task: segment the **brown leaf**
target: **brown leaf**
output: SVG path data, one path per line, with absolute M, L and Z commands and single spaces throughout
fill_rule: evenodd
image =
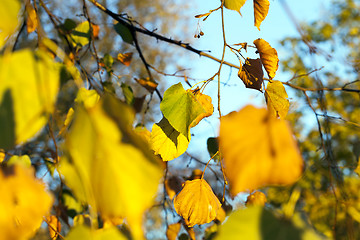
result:
M 266 17 L 268 13 L 270 2 L 269 4 L 269 0 L 253 0 L 254 6 L 254 24 L 258 29 L 260 32 L 260 26 L 262 22 Z
M 166 234 L 168 240 L 176 240 L 181 227 L 181 223 L 173 223 L 175 224 L 170 224 L 167 229 Z
M 123 53 L 125 54 L 120 53 L 118 54 L 117 59 L 118 60 L 123 64 L 126 66 L 130 66 L 133 54 L 134 53 L 131 52 L 127 53 Z
M 134 78 L 136 82 L 140 84 L 140 85 L 146 89 L 151 93 L 157 88 L 158 84 L 158 83 L 155 82 L 148 79 L 140 79 Z
M 279 59 L 278 58 L 277 51 L 273 48 L 271 47 L 269 43 L 264 40 L 260 38 L 256 40 L 255 39 L 254 43 L 260 55 L 260 58 L 263 65 L 270 79 L 274 79 L 278 66 Z
M 243 81 L 247 89 L 248 88 L 256 89 L 260 91 L 261 91 L 261 87 L 263 80 L 263 72 L 261 63 L 260 59 L 253 59 L 247 58 L 245 62 L 240 69 L 238 73 L 239 78 Z
M 194 179 L 196 180 L 186 181 L 182 190 L 174 199 L 174 206 L 177 213 L 184 218 L 185 222 L 187 226 L 192 227 L 197 224 L 203 224 L 208 223 L 215 219 L 220 208 L 221 204 L 216 196 L 213 192 L 209 184 L 203 179 Z

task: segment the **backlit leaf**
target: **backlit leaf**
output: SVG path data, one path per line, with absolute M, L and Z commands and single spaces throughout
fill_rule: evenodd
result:
M 71 33 L 70 37 L 72 41 L 72 43 L 74 47 L 79 46 L 77 47 L 82 47 L 88 44 L 90 40 L 91 36 L 90 33 L 90 26 L 88 21 L 84 21 L 76 26 L 76 28 L 71 31 Z
M 164 116 L 159 123 L 155 123 L 152 128 L 150 143 L 151 144 L 151 148 L 156 154 L 160 155 L 163 161 L 169 161 L 174 159 L 178 157 L 185 152 L 188 146 L 191 136 L 188 130 L 188 137 L 186 137 L 173 128 Z
M 289 108 L 289 103 L 288 96 L 283 85 L 280 81 L 269 81 L 267 85 L 267 87 L 265 91 L 265 95 L 268 109 L 273 116 L 283 119 L 285 118 L 288 112 Z
M 175 224 L 170 224 L 167 228 L 166 235 L 168 240 L 176 240 L 177 238 L 177 236 L 181 228 L 181 223 L 173 223 Z
M 254 17 L 255 21 L 254 25 L 260 30 L 260 26 L 262 22 L 266 17 L 268 13 L 270 2 L 269 4 L 269 0 L 253 0 L 254 6 Z
M 134 114 L 128 106 L 107 95 L 102 100 L 88 111 L 79 105 L 75 112 L 75 117 L 65 142 L 65 148 L 66 154 L 60 162 L 60 172 L 64 176 L 66 184 L 71 188 L 79 200 L 90 204 L 94 212 L 100 212 L 102 219 L 112 219 L 116 217 L 125 217 L 131 229 L 135 239 L 142 239 L 142 217 L 145 210 L 152 205 L 162 173 L 162 169 L 158 162 L 150 152 L 147 145 L 132 129 L 132 123 L 134 119 Z
M 6 54 L 0 57 L 0 131 L 2 135 L 0 139 L 0 147 L 5 149 L 13 147 L 14 145 L 23 143 L 30 138 L 34 137 L 35 135 L 47 122 L 49 114 L 53 112 L 54 106 L 58 91 L 60 70 L 59 65 L 52 60 L 47 53 L 39 51 L 35 53 L 28 50 L 22 50 L 12 53 Z
M 260 91 L 263 80 L 263 72 L 261 63 L 260 59 L 253 59 L 247 58 L 245 62 L 239 70 L 238 75 L 241 80 L 242 80 L 246 87 L 246 88 L 250 88 L 255 89 Z
M 133 54 L 134 53 L 131 52 L 127 53 L 123 53 L 125 54 L 119 53 L 117 56 L 117 60 L 118 60 L 123 64 L 126 66 L 130 66 Z
M 252 193 L 247 197 L 246 204 L 247 207 L 252 206 L 265 206 L 265 204 L 267 200 L 265 194 L 259 191 L 256 191 Z
M 0 170 L 0 221 L 0 233 L 1 239 L 28 239 L 34 235 L 36 231 L 41 225 L 44 216 L 48 214 L 52 205 L 52 197 L 45 191 L 45 187 L 42 182 L 34 178 L 34 173 L 32 168 L 25 168 L 20 165 L 14 165 L 8 168 L 4 168 Z
M 269 43 L 264 40 L 260 38 L 256 40 L 255 39 L 254 43 L 260 55 L 260 58 L 263 65 L 270 79 L 274 79 L 278 66 L 279 59 L 278 58 L 277 51 L 273 48 L 271 47 Z
M 27 155 L 18 156 L 16 155 L 12 155 L 7 162 L 7 166 L 9 166 L 13 165 L 18 164 L 26 168 L 31 167 L 31 161 L 29 156 Z
M 186 181 L 183 188 L 179 194 L 175 197 L 174 202 L 174 206 L 177 213 L 184 218 L 186 224 L 190 227 L 192 227 L 197 224 L 203 224 L 208 223 L 215 219 L 218 212 L 221 207 L 221 204 L 216 196 L 213 192 L 209 184 L 203 179 L 194 179 L 196 180 Z
M 210 96 L 203 94 L 196 89 L 194 90 L 189 91 L 194 94 L 196 98 L 196 100 L 200 103 L 204 110 L 204 112 L 197 116 L 193 122 L 191 123 L 190 128 L 195 127 L 203 118 L 208 117 L 212 115 L 214 110 L 212 103 L 212 100 Z
M 245 4 L 246 0 L 225 0 L 224 2 L 224 6 L 229 9 L 232 10 L 234 10 L 240 12 L 240 10 L 244 4 Z
M 252 190 L 269 185 L 279 185 L 291 184 L 298 180 L 302 173 L 303 169 L 303 161 L 300 154 L 288 124 L 284 120 L 276 119 L 264 108 L 255 108 L 254 106 L 248 105 L 239 111 L 228 114 L 221 119 L 220 128 L 220 148 L 224 158 L 225 168 L 225 172 L 229 182 L 231 193 L 234 196 L 241 192 L 248 190 Z
M 23 1 L 14 0 L 10 0 L 12 1 L 3 1 L 1 2 L 0 13 L 1 18 L 0 25 L 0 49 L 3 47 L 8 37 L 14 33 L 19 24 L 19 19 L 18 15 L 21 8 L 21 2 Z
M 25 5 L 25 7 L 27 15 L 26 28 L 27 26 L 27 32 L 30 33 L 36 30 L 36 29 L 38 25 L 37 19 L 37 15 L 34 8 L 32 6 L 30 2 L 31 1 L 27 1 Z
M 206 113 L 206 112 L 202 105 L 196 98 L 194 94 L 189 91 L 185 91 L 181 83 L 179 83 L 172 86 L 165 91 L 162 102 L 160 104 L 160 108 L 164 116 L 169 122 L 172 127 L 177 131 L 183 135 L 189 140 L 189 131 L 190 127 L 194 120 L 198 118 L 202 114 Z M 205 98 L 203 102 L 208 102 L 208 98 L 204 97 Z

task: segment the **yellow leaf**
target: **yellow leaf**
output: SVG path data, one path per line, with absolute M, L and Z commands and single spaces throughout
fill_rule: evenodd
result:
M 263 65 L 270 79 L 274 79 L 278 66 L 279 59 L 278 58 L 277 51 L 273 48 L 271 47 L 269 43 L 264 40 L 260 38 L 256 40 L 255 39 L 254 43 L 260 55 L 260 58 Z
M 289 103 L 288 96 L 283 85 L 280 81 L 269 81 L 267 87 L 265 91 L 265 96 L 269 112 L 274 116 L 283 119 L 285 118 L 288 112 L 289 108 Z
M 268 13 L 270 2 L 269 4 L 269 0 L 255 0 L 253 1 L 254 5 L 254 16 L 255 22 L 254 24 L 258 29 L 260 32 L 260 26 L 262 22 L 266 17 Z
M 51 216 L 46 217 L 46 222 L 48 225 L 49 234 L 51 239 L 51 240 L 55 240 L 57 239 L 59 234 L 61 231 L 61 223 L 57 217 L 58 216 L 53 215 L 49 215 Z
M 71 107 L 68 112 L 67 114 L 63 125 L 59 132 L 59 136 L 60 135 L 64 134 L 67 130 L 67 129 L 72 121 L 74 116 L 74 109 Z
M 87 109 L 91 108 L 97 104 L 95 103 L 98 103 L 100 98 L 99 94 L 94 90 L 89 90 L 85 88 L 80 88 L 77 94 L 77 96 L 75 100 L 76 103 L 80 103 L 84 105 Z
M 59 85 L 60 65 L 54 62 L 46 52 L 39 51 L 34 53 L 29 50 L 22 50 L 12 53 L 6 54 L 0 57 L 0 124 L 0 131 L 4 137 L 0 138 L 0 148 L 10 148 L 14 145 L 20 144 L 33 137 L 47 122 L 49 114 L 53 112 L 55 100 L 56 100 Z
M 155 123 L 152 128 L 151 136 L 150 140 L 151 148 L 155 153 L 156 155 L 160 155 L 163 161 L 169 161 L 174 159 L 178 157 L 185 152 L 188 146 L 191 136 L 189 131 L 188 135 L 188 139 L 182 134 L 174 129 L 166 118 L 163 118 L 159 123 Z
M 250 88 L 255 89 L 260 91 L 263 80 L 263 72 L 260 59 L 253 59 L 247 58 L 244 65 L 239 69 L 238 75 L 241 80 L 242 80 L 246 87 L 246 88 Z
M 232 10 L 238 11 L 240 14 L 240 10 L 244 4 L 245 4 L 246 0 L 224 0 L 224 6 L 229 9 Z
M 29 156 L 27 155 L 18 156 L 16 155 L 12 155 L 7 162 L 7 166 L 12 166 L 10 165 L 18 164 L 26 168 L 31 167 L 31 161 Z
M 228 114 L 221 119 L 220 128 L 220 146 L 224 159 L 226 176 L 228 177 L 231 193 L 234 196 L 240 192 L 250 190 L 269 185 L 279 185 L 291 184 L 298 180 L 302 173 L 303 169 L 303 161 L 289 126 L 284 120 L 273 118 L 265 108 L 255 108 L 254 106 L 248 105 L 239 111 Z
M 20 165 L 12 165 L 14 166 L 0 170 L 0 221 L 0 239 L 28 239 L 33 236 L 42 223 L 43 216 L 46 216 L 52 205 L 52 197 L 45 191 L 45 187 L 42 182 L 34 178 L 34 173 L 32 168 L 24 168 Z
M 75 112 L 75 117 L 65 142 L 65 155 L 60 162 L 60 173 L 64 175 L 65 181 L 80 201 L 89 203 L 95 213 L 100 212 L 102 219 L 112 219 L 124 217 L 129 225 L 135 239 L 142 239 L 142 217 L 145 210 L 153 204 L 153 198 L 157 191 L 159 182 L 162 175 L 162 169 L 158 162 L 150 152 L 146 143 L 132 131 L 133 114 L 129 107 L 119 102 L 110 96 L 105 94 L 104 99 L 90 109 L 86 109 L 79 105 Z
M 186 181 L 182 190 L 174 199 L 174 206 L 177 213 L 184 218 L 186 224 L 190 227 L 192 227 L 197 224 L 203 224 L 208 223 L 215 219 L 220 208 L 221 208 L 221 204 L 216 196 L 213 192 L 209 184 L 203 179 L 194 179 L 196 180 Z
M 176 240 L 181 227 L 181 224 L 179 223 L 173 223 L 175 224 L 170 224 L 167 229 L 166 234 L 168 240 Z
M 10 0 L 12 1 L 2 1 L 0 9 L 0 14 L 1 18 L 0 25 L 0 49 L 3 47 L 8 37 L 14 33 L 16 29 L 19 25 L 19 12 L 21 8 L 21 2 L 23 1 L 14 0 Z
M 203 118 L 211 116 L 213 113 L 214 107 L 213 109 L 212 101 L 211 97 L 207 95 L 203 94 L 199 92 L 199 89 L 194 89 L 196 90 L 190 90 L 195 96 L 196 100 L 200 103 L 204 110 L 205 111 L 198 116 L 197 116 L 190 125 L 190 128 L 195 127 Z
M 120 53 L 118 54 L 117 59 L 118 60 L 123 64 L 126 66 L 130 66 L 131 61 L 132 59 L 133 53 L 131 52 L 127 53 L 123 53 L 125 54 Z
M 66 240 L 77 240 L 81 239 L 92 240 L 125 240 L 127 239 L 124 235 L 119 232 L 117 228 L 114 227 L 110 228 L 104 228 L 96 230 L 91 229 L 88 227 L 82 225 L 78 225 L 70 230 L 69 234 L 66 236 Z
M 0 149 L 0 164 L 3 162 L 6 156 L 5 152 L 2 151 L 2 149 Z
M 265 194 L 259 191 L 255 191 L 255 192 L 251 194 L 247 197 L 246 204 L 247 207 L 252 206 L 265 206 L 266 201 L 267 203 L 267 199 L 265 195 Z
M 35 31 L 38 25 L 37 16 L 35 10 L 31 4 L 30 1 L 27 1 L 25 7 L 27 15 L 26 28 L 27 26 L 27 32 L 30 33 Z

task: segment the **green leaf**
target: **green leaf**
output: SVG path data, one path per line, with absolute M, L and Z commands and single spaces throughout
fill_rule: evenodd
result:
M 30 167 L 31 165 L 31 161 L 28 155 L 24 155 L 20 156 L 15 155 L 13 156 L 7 161 L 7 165 L 10 166 L 15 164 L 19 164 L 25 167 Z
M 277 218 L 270 211 L 258 206 L 239 210 L 231 214 L 226 222 L 220 227 L 219 233 L 215 239 L 224 240 L 241 239 L 264 240 L 262 239 L 273 240 L 286 240 L 290 239 L 294 240 L 323 239 L 310 229 L 305 228 L 305 225 L 298 227 L 295 226 L 292 221 Z
M 229 9 L 232 10 L 234 10 L 240 12 L 240 10 L 244 4 L 245 4 L 246 0 L 225 0 L 224 2 L 224 6 Z
M 207 147 L 210 157 L 212 157 L 218 152 L 219 148 L 218 139 L 213 137 L 209 137 L 207 140 Z M 219 155 L 217 155 L 213 158 L 218 160 L 219 159 Z
M 124 83 L 122 83 L 121 86 L 125 99 L 125 100 L 128 105 L 133 105 L 134 101 L 134 96 L 132 88 L 128 85 Z
M 285 118 L 288 112 L 289 108 L 289 103 L 288 96 L 286 92 L 285 88 L 281 82 L 279 81 L 269 81 L 267 85 L 267 87 L 265 91 L 265 95 L 268 108 L 268 109 L 273 116 L 283 119 Z
M 112 56 L 110 54 L 106 53 L 102 59 L 102 61 L 104 65 L 107 72 L 111 72 L 112 70 L 112 68 L 114 60 Z
M 190 125 L 199 115 L 206 112 L 201 104 L 197 100 L 195 96 L 190 92 L 183 89 L 181 82 L 172 86 L 165 91 L 164 95 L 163 100 L 160 105 L 160 108 L 164 116 L 174 128 L 177 131 L 188 138 L 189 134 Z
M 47 122 L 49 114 L 53 112 L 54 106 L 58 91 L 60 71 L 59 65 L 52 60 L 47 53 L 39 51 L 35 53 L 28 50 L 22 50 L 12 53 L 6 54 L 0 57 L 0 130 L 1 134 L 0 143 L 0 148 L 9 149 L 15 145 L 23 143 L 34 136 Z
M 120 23 L 118 23 L 114 25 L 114 27 L 115 31 L 120 35 L 124 42 L 131 44 L 133 44 L 133 37 L 129 28 Z
M 65 19 L 64 23 L 60 26 L 64 31 L 68 32 L 72 30 L 77 26 L 75 21 L 71 19 L 67 18 L 68 19 Z
M 82 47 L 88 44 L 90 40 L 91 36 L 90 33 L 90 29 L 89 22 L 87 21 L 81 22 L 83 23 L 78 24 L 76 28 L 72 30 L 71 34 L 70 36 L 73 43 L 74 48 L 75 47 L 77 46 Z

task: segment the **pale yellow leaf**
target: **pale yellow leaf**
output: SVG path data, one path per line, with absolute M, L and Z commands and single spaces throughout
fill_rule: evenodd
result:
M 254 16 L 255 22 L 254 24 L 258 29 L 260 32 L 260 26 L 262 22 L 266 17 L 268 13 L 270 3 L 269 0 L 253 0 L 254 6 Z
M 127 53 L 123 53 L 125 54 L 120 53 L 118 54 L 117 59 L 118 60 L 123 64 L 126 66 L 130 66 L 133 54 L 134 53 L 131 52 Z
M 29 33 L 34 32 L 38 26 L 37 15 L 35 10 L 31 4 L 30 1 L 26 1 L 25 7 L 27 15 L 26 24 L 28 34 Z
M 195 127 L 203 118 L 208 117 L 212 115 L 214 110 L 212 103 L 212 100 L 210 96 L 203 94 L 198 90 L 200 89 L 196 89 L 194 90 L 190 90 L 195 96 L 196 100 L 200 103 L 204 110 L 205 111 L 198 116 L 197 116 L 195 120 L 190 124 L 190 128 Z
M 252 193 L 247 197 L 246 204 L 247 207 L 252 206 L 265 206 L 266 201 L 267 203 L 267 199 L 265 195 L 265 194 L 259 191 L 256 191 Z
M 192 227 L 197 224 L 203 224 L 208 223 L 215 219 L 220 208 L 221 208 L 221 204 L 216 196 L 213 192 L 209 184 L 203 179 L 194 179 L 196 180 L 186 181 L 183 188 L 179 194 L 175 197 L 174 202 L 174 206 L 177 213 L 184 218 L 186 224 L 190 227 Z
M 150 141 L 151 148 L 155 153 L 156 155 L 160 155 L 163 161 L 169 161 L 174 159 L 178 157 L 185 152 L 188 146 L 191 136 L 189 131 L 187 138 L 182 134 L 174 129 L 166 118 L 163 118 L 159 123 L 155 123 L 152 128 L 151 136 Z
M 238 11 L 240 14 L 240 10 L 244 4 L 245 4 L 246 0 L 224 0 L 224 6 L 229 9 L 232 10 Z
M 239 70 L 238 75 L 238 77 L 242 80 L 246 87 L 246 88 L 250 88 L 255 89 L 261 91 L 261 88 L 263 80 L 263 72 L 260 59 L 253 59 L 247 58 L 245 62 Z
M 0 49 L 3 47 L 8 37 L 13 34 L 19 25 L 19 12 L 21 8 L 21 2 L 23 1 L 15 0 L 12 0 L 8 1 L 3 1 L 1 2 L 0 13 L 1 18 L 0 25 Z
M 285 89 L 283 85 L 280 81 L 269 81 L 267 87 L 265 91 L 265 96 L 267 104 L 268 109 L 273 116 L 283 119 L 285 118 L 288 112 L 290 103 L 289 104 L 288 96 Z
M 269 43 L 264 40 L 260 38 L 256 40 L 255 39 L 254 43 L 260 55 L 260 58 L 263 65 L 270 79 L 274 79 L 278 66 L 279 59 L 278 58 L 277 51 L 273 48 L 271 47 Z
M 7 168 L 2 168 L 0 171 L 0 222 L 0 239 L 10 239 L 14 240 L 21 239 L 30 239 L 36 232 L 36 231 L 41 225 L 44 216 L 48 214 L 53 200 L 51 196 L 45 190 L 44 184 L 34 177 L 34 173 L 32 168 L 25 168 L 20 165 L 14 165 Z
M 181 223 L 173 223 L 175 224 L 170 224 L 167 229 L 166 234 L 168 240 L 177 240 L 177 236 L 179 232 L 181 227 Z
M 265 108 L 259 108 L 249 105 L 239 111 L 228 114 L 221 119 L 220 128 L 220 148 L 224 158 L 225 168 L 225 172 L 229 182 L 231 193 L 234 196 L 240 192 L 251 190 L 270 185 L 279 185 L 292 184 L 298 180 L 302 173 L 303 169 L 303 161 L 296 143 L 289 126 L 286 121 L 273 117 Z

